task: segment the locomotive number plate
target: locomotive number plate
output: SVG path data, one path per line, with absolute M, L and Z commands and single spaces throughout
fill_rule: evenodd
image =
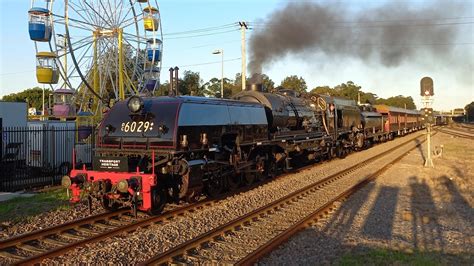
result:
M 154 124 L 153 122 L 145 121 L 135 121 L 131 122 L 123 122 L 121 125 L 121 131 L 124 132 L 130 132 L 135 133 L 135 132 L 139 133 L 152 131 L 153 129 Z

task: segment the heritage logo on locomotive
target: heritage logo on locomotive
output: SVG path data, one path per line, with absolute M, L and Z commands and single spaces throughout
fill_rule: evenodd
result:
M 127 171 L 128 169 L 127 162 L 125 158 L 115 157 L 95 157 L 94 160 L 94 169 L 104 171 L 112 171 L 110 170 L 119 171 Z

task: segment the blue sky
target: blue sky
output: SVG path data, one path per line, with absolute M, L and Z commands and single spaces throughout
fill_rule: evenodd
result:
M 474 100 L 474 35 L 473 24 L 459 26 L 463 36 L 455 43 L 469 43 L 455 46 L 451 57 L 440 59 L 433 56 L 412 62 L 404 62 L 396 67 L 385 67 L 376 62 L 363 62 L 355 58 L 331 58 L 322 54 L 316 54 L 310 58 L 295 54 L 288 54 L 270 65 L 264 66 L 264 72 L 278 84 L 288 75 L 301 75 L 306 81 L 310 89 L 322 85 L 332 86 L 351 80 L 362 86 L 364 91 L 370 91 L 381 97 L 387 97 L 399 95 L 408 95 L 413 97 L 417 106 L 422 106 L 419 94 L 419 81 L 424 76 L 431 76 L 435 83 L 435 108 L 445 110 L 464 106 Z M 275 10 L 285 7 L 287 1 L 257 0 L 244 0 L 236 1 L 228 0 L 214 1 L 204 0 L 200 1 L 188 0 L 159 0 L 164 34 L 223 25 L 239 21 L 257 21 L 265 18 Z M 31 5 L 29 0 L 0 0 L 0 34 L 1 38 L 0 47 L 0 96 L 36 86 L 34 44 L 29 38 L 27 28 L 27 11 Z M 168 67 L 173 66 L 182 66 L 180 71 L 189 70 L 199 72 L 204 82 L 213 77 L 220 77 L 220 56 L 211 54 L 214 49 L 224 49 L 225 60 L 236 59 L 225 63 L 225 77 L 233 78 L 241 69 L 240 32 L 236 31 L 222 34 L 180 39 L 164 39 L 162 82 L 168 79 Z M 356 12 L 383 4 L 386 1 L 363 1 L 349 0 L 336 3 L 347 5 Z M 432 2 L 430 1 L 406 1 L 415 8 Z M 471 1 L 463 1 L 471 8 L 463 16 L 474 17 L 473 5 Z M 460 15 L 447 12 L 446 17 L 455 17 Z M 247 35 L 250 39 L 253 31 L 248 31 Z M 454 63 L 462 66 L 453 68 Z

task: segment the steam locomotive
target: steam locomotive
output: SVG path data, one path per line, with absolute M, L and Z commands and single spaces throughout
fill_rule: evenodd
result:
M 143 97 L 133 96 L 126 101 L 118 102 L 108 113 L 99 126 L 92 170 L 79 167 L 72 170 L 69 176 L 63 177 L 62 184 L 72 190 L 71 202 L 79 202 L 83 193 L 91 203 L 93 198 L 100 200 L 104 208 L 109 210 L 128 205 L 135 211 L 140 210 L 155 214 L 160 213 L 167 202 L 194 201 L 204 194 L 212 197 L 273 176 L 280 171 L 287 171 L 300 162 L 314 162 L 337 157 L 341 158 L 351 151 L 367 148 L 373 143 L 385 141 L 422 128 L 419 112 L 386 106 L 357 105 L 355 101 L 324 95 L 298 95 L 294 91 L 282 89 L 274 92 L 265 92 L 261 84 L 251 84 L 248 89 L 239 93 L 232 100 L 224 99 L 184 96 Z

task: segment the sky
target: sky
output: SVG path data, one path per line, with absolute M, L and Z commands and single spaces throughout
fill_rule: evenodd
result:
M 363 91 L 374 93 L 383 98 L 399 95 L 412 96 L 419 109 L 422 105 L 419 93 L 420 79 L 425 76 L 431 76 L 434 81 L 435 94 L 433 107 L 437 110 L 449 110 L 464 106 L 474 100 L 474 5 L 472 1 L 457 1 L 468 5 L 461 15 L 448 11 L 443 16 L 448 18 L 465 17 L 472 23 L 451 26 L 458 27 L 458 38 L 449 42 L 453 45 L 450 55 L 437 56 L 430 54 L 402 62 L 396 66 L 384 66 L 376 60 L 361 60 L 356 57 L 335 57 L 322 53 L 287 53 L 263 67 L 263 71 L 278 85 L 286 76 L 295 75 L 301 76 L 305 79 L 309 89 L 319 86 L 334 86 L 350 80 L 361 86 Z M 158 2 L 161 13 L 164 38 L 163 68 L 161 82 L 168 80 L 170 66 L 180 66 L 180 73 L 186 70 L 199 72 L 204 82 L 221 75 L 221 57 L 212 53 L 216 49 L 224 49 L 224 75 L 232 80 L 241 69 L 241 36 L 237 26 L 228 30 L 221 30 L 222 34 L 200 34 L 196 37 L 189 37 L 193 34 L 172 35 L 173 33 L 226 25 L 240 21 L 248 21 L 251 28 L 259 26 L 256 22 L 267 20 L 273 12 L 286 8 L 288 1 L 278 0 L 213 0 L 163 0 Z M 15 92 L 38 85 L 35 75 L 35 47 L 28 34 L 27 12 L 32 2 L 25 0 L 0 0 L 0 62 L 0 96 Z M 329 1 L 317 2 L 341 4 L 356 12 L 363 12 L 368 9 L 383 5 L 387 1 L 356 0 Z M 432 5 L 433 1 L 397 1 L 408 4 L 414 9 L 427 5 Z M 249 29 L 246 38 L 251 39 L 255 29 Z M 426 48 L 420 45 L 419 49 Z

